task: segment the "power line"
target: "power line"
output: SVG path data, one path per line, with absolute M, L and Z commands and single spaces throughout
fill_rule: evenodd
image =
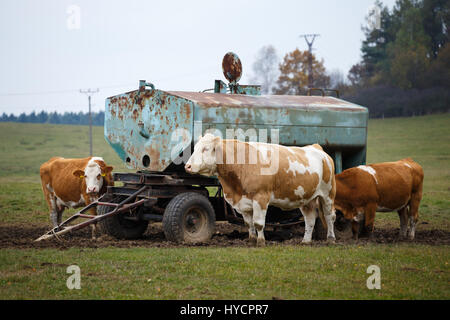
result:
M 308 87 L 311 88 L 313 87 L 313 74 L 312 61 L 313 63 L 312 54 L 312 48 L 315 38 L 320 36 L 320 34 L 304 34 L 299 36 L 300 37 L 304 37 L 305 40 L 308 46 L 308 53 L 309 51 L 308 60 Z
M 67 93 L 75 93 L 79 92 L 79 89 L 65 89 L 61 90 L 46 91 L 30 92 L 20 92 L 4 93 L 0 93 L 0 96 L 15 96 L 38 95 L 62 94 Z M 173 79 L 188 78 L 193 76 L 197 76 L 202 75 L 207 73 L 203 72 L 199 73 L 199 69 L 201 71 L 211 70 L 216 65 L 211 65 L 206 67 L 198 69 L 194 72 L 187 73 L 156 79 L 159 81 L 165 81 Z M 136 82 L 125 84 L 119 84 L 115 85 L 103 86 L 98 87 L 98 89 L 106 89 L 126 87 L 134 87 L 138 85 L 137 80 Z
M 90 88 L 87 90 L 79 90 L 80 92 L 85 94 L 88 96 L 89 108 L 89 134 L 90 152 L 90 156 L 94 155 L 93 154 L 92 139 L 92 124 L 91 105 L 91 99 L 92 95 L 99 92 L 99 88 L 95 89 L 97 90 L 91 90 Z
M 0 93 L 0 96 L 17 96 L 36 95 L 42 95 L 57 94 L 70 93 L 74 93 L 79 92 L 79 89 L 66 89 L 64 90 L 49 91 L 33 92 L 27 92 L 7 93 Z M 98 87 L 98 89 L 118 88 L 123 87 L 135 86 L 137 84 L 135 83 L 131 84 L 114 85 Z

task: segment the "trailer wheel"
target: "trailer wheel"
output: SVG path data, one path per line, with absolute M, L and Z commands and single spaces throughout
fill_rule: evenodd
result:
M 165 235 L 167 240 L 179 243 L 183 242 L 190 243 L 198 243 L 206 241 L 211 238 L 215 228 L 215 213 L 211 204 L 207 198 L 199 193 L 192 192 L 188 192 L 177 195 L 170 201 L 165 210 L 162 223 Z
M 125 214 L 117 214 L 105 219 L 98 222 L 101 232 L 112 236 L 118 239 L 135 239 L 140 238 L 147 229 L 149 221 L 141 220 L 137 221 L 126 219 Z M 114 209 L 114 207 L 100 205 L 97 208 L 97 214 L 100 215 L 106 214 Z M 111 202 L 117 203 L 121 201 L 126 198 L 118 198 Z M 139 210 L 139 208 L 135 208 L 134 210 Z

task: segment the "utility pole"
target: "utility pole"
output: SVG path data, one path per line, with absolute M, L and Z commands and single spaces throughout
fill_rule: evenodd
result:
M 305 40 L 308 46 L 309 55 L 308 58 L 308 87 L 311 88 L 313 87 L 313 69 L 312 62 L 313 64 L 312 57 L 312 48 L 315 38 L 320 36 L 320 34 L 305 34 L 298 36 L 300 37 L 304 37 Z
M 91 96 L 99 91 L 98 87 L 96 90 L 91 90 L 90 88 L 87 90 L 81 90 L 80 88 L 80 93 L 83 93 L 87 95 L 88 96 L 89 108 L 89 136 L 90 152 L 90 156 L 94 155 L 93 154 L 92 134 L 92 124 L 91 105 Z

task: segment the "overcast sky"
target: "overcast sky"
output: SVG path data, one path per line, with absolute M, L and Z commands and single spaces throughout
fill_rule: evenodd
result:
M 87 99 L 78 89 L 99 88 L 100 92 L 93 96 L 93 111 L 104 110 L 105 97 L 137 89 L 139 79 L 150 81 L 159 89 L 197 91 L 213 87 L 215 78 L 224 80 L 221 68 L 222 58 L 227 51 L 238 53 L 243 65 L 243 76 L 240 83 L 247 84 L 257 51 L 263 46 L 270 44 L 275 47 L 280 58 L 297 47 L 302 50 L 308 49 L 300 34 L 317 33 L 321 35 L 314 43 L 314 53 L 323 60 L 328 71 L 339 69 L 346 75 L 351 66 L 360 60 L 360 48 L 363 35 L 361 28 L 369 9 L 374 4 L 374 0 L 312 0 L 208 1 L 160 1 L 128 0 L 124 1 L 42 0 L 0 0 L 0 113 L 18 113 L 44 110 L 51 111 L 87 111 Z M 382 2 L 391 8 L 396 0 L 385 0 Z

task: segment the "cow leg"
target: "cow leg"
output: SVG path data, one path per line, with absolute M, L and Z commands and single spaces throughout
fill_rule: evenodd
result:
M 65 207 L 63 206 L 59 206 L 61 207 L 57 207 L 56 212 L 57 220 L 57 224 L 60 225 L 62 221 L 62 216 L 65 209 Z
M 50 192 L 47 187 L 43 184 L 43 189 L 44 195 L 49 207 L 50 211 L 50 220 L 53 227 L 54 228 L 58 226 L 58 222 L 57 205 L 56 198 L 53 192 Z
M 374 223 L 377 206 L 377 204 L 375 203 L 369 203 L 371 204 L 367 204 L 364 210 L 365 216 L 365 226 L 368 231 L 369 235 L 369 240 L 374 240 L 374 233 L 373 235 L 374 227 Z
M 398 213 L 400 221 L 400 238 L 402 239 L 406 238 L 407 234 L 408 220 L 408 206 L 405 206 L 405 207 L 399 210 L 398 209 Z
M 420 203 L 422 196 L 422 192 L 421 190 L 412 194 L 409 206 L 409 224 L 408 237 L 410 240 L 414 240 L 415 234 L 415 229 L 417 221 L 418 221 L 419 211 L 418 211 Z
M 311 243 L 312 239 L 312 235 L 314 227 L 317 214 L 316 215 L 315 205 L 314 207 L 311 203 L 307 205 L 306 205 L 301 208 L 301 211 L 304 217 L 305 223 L 305 231 L 302 243 L 307 244 Z
M 96 225 L 97 227 L 96 223 L 92 223 L 94 224 L 91 224 L 91 236 L 93 240 L 94 240 L 98 239 L 96 237 L 96 228 L 97 230 Z M 89 211 L 91 215 L 96 216 L 96 214 L 97 212 L 95 207 L 89 210 Z
M 264 231 L 266 214 L 268 205 L 269 204 L 264 202 L 266 201 L 262 201 L 262 203 L 266 203 L 261 206 L 260 202 L 256 200 L 253 200 L 253 223 L 258 235 L 257 238 L 257 246 L 262 247 L 266 246 L 265 245 Z M 261 199 L 257 199 L 260 200 L 261 202 Z
M 414 240 L 415 236 L 415 230 L 417 219 L 410 215 L 409 218 L 409 224 L 408 235 L 409 240 Z
M 91 238 L 94 240 L 98 239 L 96 237 L 96 223 L 92 223 L 94 224 L 91 224 Z
M 251 244 L 255 245 L 257 242 L 257 237 L 255 229 L 253 222 L 253 217 L 251 212 L 241 212 L 237 210 L 243 217 L 245 225 L 248 227 L 249 236 L 249 240 Z
M 49 196 L 49 197 L 50 213 L 50 219 L 53 226 L 55 228 L 59 225 L 58 212 L 56 197 L 52 195 Z
M 330 242 L 334 243 L 336 239 L 335 237 L 334 228 L 334 222 L 336 218 L 336 215 L 333 206 L 333 201 L 329 198 L 324 198 L 320 197 L 319 199 L 321 206 L 320 205 L 320 210 L 322 210 L 322 215 L 323 213 L 327 226 L 327 240 Z
M 358 240 L 359 236 L 360 222 L 354 220 L 353 219 L 351 223 L 352 225 L 352 237 L 354 240 Z
M 366 219 L 365 218 L 365 209 L 363 208 L 359 208 L 355 209 L 356 214 L 352 220 L 352 230 L 353 238 L 354 240 L 358 240 L 360 233 L 361 229 L 361 225 L 365 223 Z

